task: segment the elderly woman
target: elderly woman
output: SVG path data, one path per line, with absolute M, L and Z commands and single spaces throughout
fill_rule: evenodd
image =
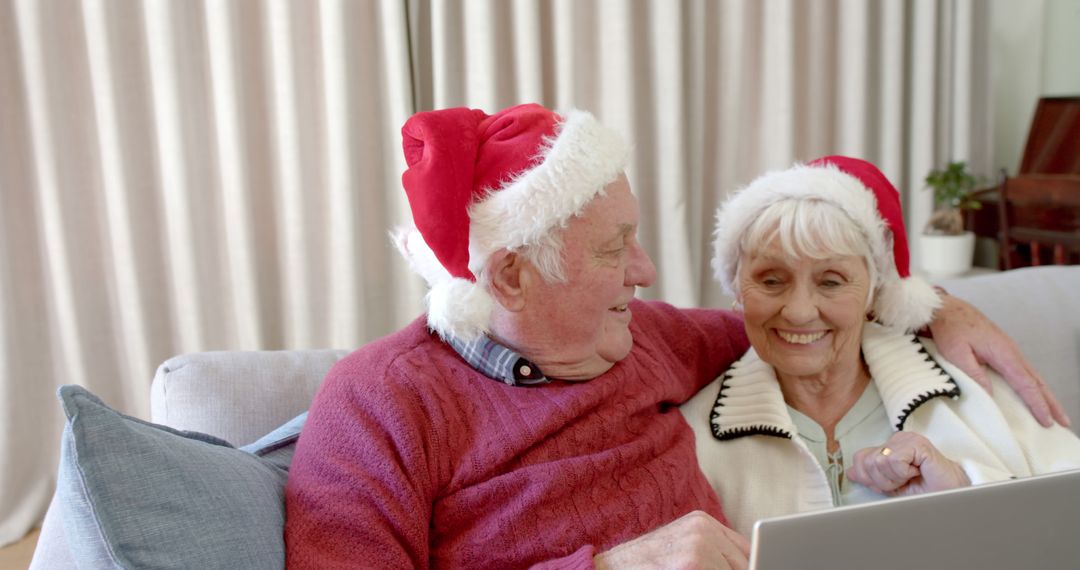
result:
M 694 431 L 701 468 L 719 495 L 733 529 L 746 534 L 757 519 L 1080 467 L 1080 439 L 1063 427 L 1041 428 L 1013 392 L 1003 386 L 990 394 L 938 354 L 932 341 L 910 334 L 928 323 L 939 301 L 936 292 L 920 278 L 909 276 L 907 247 L 897 191 L 871 163 L 846 157 L 829 157 L 763 176 L 732 197 L 719 211 L 714 267 L 720 281 L 742 307 L 751 349 L 720 377 L 681 408 Z

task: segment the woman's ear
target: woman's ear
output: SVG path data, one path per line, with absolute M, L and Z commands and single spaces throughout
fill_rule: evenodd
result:
M 505 249 L 500 249 L 491 255 L 488 262 L 488 273 L 490 277 L 490 290 L 493 297 L 505 310 L 515 312 L 522 310 L 525 304 L 525 299 L 523 283 L 523 272 L 529 267 L 529 263 L 523 256 Z

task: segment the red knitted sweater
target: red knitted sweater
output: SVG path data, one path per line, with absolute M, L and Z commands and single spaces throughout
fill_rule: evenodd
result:
M 711 310 L 679 310 L 663 303 L 636 301 L 632 304 L 634 347 L 628 356 L 603 375 L 588 382 L 556 382 L 538 387 L 512 387 L 481 375 L 426 329 L 423 319 L 346 357 L 330 371 L 313 404 L 294 457 L 286 492 L 286 547 L 288 568 L 517 568 L 544 563 L 560 567 L 592 567 L 592 556 L 700 508 L 723 521 L 719 500 L 696 465 L 693 433 L 676 407 L 729 366 L 748 346 L 741 322 L 733 313 Z

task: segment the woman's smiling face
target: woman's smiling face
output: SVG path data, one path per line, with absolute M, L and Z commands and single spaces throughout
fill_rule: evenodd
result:
M 745 327 L 752 346 L 762 359 L 773 366 L 780 377 L 826 377 L 831 370 L 839 366 L 849 365 L 860 358 L 861 337 L 870 291 L 870 276 L 863 256 L 840 255 L 823 259 L 788 256 L 776 239 L 757 252 L 744 257 L 739 265 L 739 297 L 744 307 Z

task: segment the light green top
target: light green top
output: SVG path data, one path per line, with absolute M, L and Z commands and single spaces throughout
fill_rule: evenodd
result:
M 800 437 L 810 450 L 825 473 L 830 486 L 834 506 L 843 506 L 880 500 L 886 497 L 846 478 L 844 470 L 859 449 L 882 445 L 893 433 L 881 398 L 875 384 L 871 380 L 859 399 L 837 424 L 834 434 L 839 443 L 839 450 L 830 456 L 827 451 L 827 440 L 823 428 L 809 417 L 788 405 L 788 411 Z

